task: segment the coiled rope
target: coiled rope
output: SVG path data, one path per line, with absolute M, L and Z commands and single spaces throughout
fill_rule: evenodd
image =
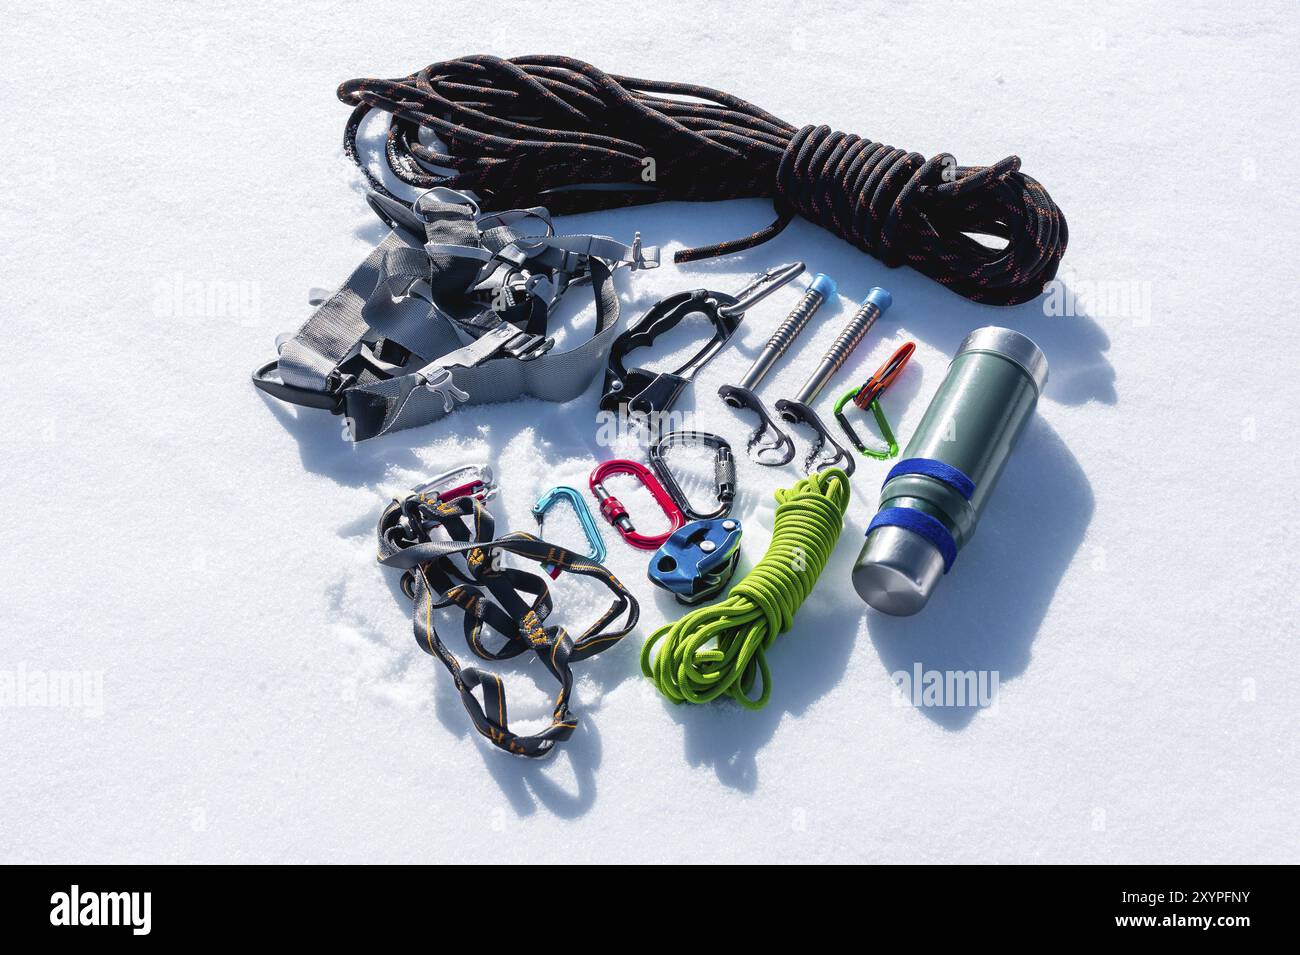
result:
M 368 112 L 378 109 L 392 114 L 384 151 L 388 165 L 401 181 L 421 189 L 443 186 L 477 193 L 485 209 L 505 209 L 543 204 L 556 215 L 671 200 L 707 201 L 749 197 L 772 197 L 778 219 L 749 237 L 677 253 L 678 262 L 741 251 L 774 237 L 798 214 L 829 230 L 892 267 L 906 264 L 975 302 L 1013 305 L 1035 298 L 1056 273 L 1069 236 L 1064 216 L 1038 181 L 1020 172 L 1020 159 L 1012 155 L 989 166 L 959 166 L 947 152 L 929 157 L 820 126 L 796 127 L 733 95 L 701 86 L 612 75 L 576 59 L 549 54 L 504 59 L 477 55 L 436 63 L 401 79 L 353 79 L 339 86 L 339 99 L 355 108 L 345 131 L 345 149 L 377 191 L 395 199 L 358 153 L 355 136 Z M 1001 250 L 976 240 L 975 234 L 1004 240 Z M 441 148 L 421 139 L 422 131 L 438 137 Z
M 663 695 L 675 702 L 705 703 L 726 694 L 749 709 L 762 709 L 771 695 L 771 678 L 765 654 L 777 637 L 792 626 L 796 612 L 813 589 L 838 540 L 850 495 L 848 475 L 835 467 L 802 479 L 790 488 L 776 490 L 777 507 L 772 540 L 762 560 L 718 603 L 695 610 L 652 633 L 641 650 L 641 668 Z M 753 684 L 761 676 L 762 689 L 756 699 L 751 694 Z

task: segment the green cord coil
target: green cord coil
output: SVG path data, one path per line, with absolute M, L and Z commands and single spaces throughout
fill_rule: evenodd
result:
M 831 468 L 798 481 L 792 488 L 776 490 L 777 507 L 772 540 L 764 557 L 720 602 L 693 611 L 652 633 L 642 648 L 641 668 L 663 695 L 674 702 L 705 703 L 726 694 L 748 709 L 761 709 L 770 698 L 771 682 L 765 652 L 780 634 L 791 628 L 796 612 L 813 589 L 840 536 L 850 496 L 849 476 L 840 468 Z M 755 680 L 761 676 L 762 690 L 757 698 L 750 696 Z

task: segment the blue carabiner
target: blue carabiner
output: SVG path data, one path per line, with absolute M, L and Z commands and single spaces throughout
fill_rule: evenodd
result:
M 603 538 L 582 494 L 577 490 L 569 486 L 556 486 L 544 493 L 532 508 L 532 512 L 537 522 L 539 536 L 541 536 L 545 513 L 560 499 L 567 500 L 577 516 L 589 544 L 588 559 L 599 564 L 603 563 L 607 554 L 607 549 Z M 553 579 L 558 578 L 561 568 L 553 564 L 544 564 L 543 568 Z

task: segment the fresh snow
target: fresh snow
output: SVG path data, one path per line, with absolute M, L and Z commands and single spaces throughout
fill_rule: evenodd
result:
M 802 5 L 554 4 L 525 4 L 31 6 L 9 12 L 0 45 L 11 92 L 0 207 L 7 362 L 0 736 L 8 767 L 0 794 L 0 858 L 10 862 L 465 861 L 1297 862 L 1297 425 L 1297 126 L 1296 19 L 1290 3 L 1056 6 L 1008 3 Z M 678 608 L 644 580 L 645 559 L 604 526 L 612 568 L 642 597 L 642 625 L 623 644 L 577 667 L 578 733 L 557 757 L 537 765 L 502 755 L 472 733 L 445 671 L 416 646 L 396 576 L 374 562 L 374 523 L 388 498 L 458 461 L 488 460 L 504 482 L 493 508 L 505 528 L 532 530 L 531 502 L 557 482 L 582 488 L 597 457 L 644 452 L 595 443 L 596 386 L 564 407 L 529 401 L 482 407 L 354 448 L 336 418 L 264 399 L 247 377 L 308 314 L 307 289 L 339 284 L 382 233 L 339 146 L 347 110 L 333 94 L 345 78 L 404 75 L 432 61 L 473 53 L 565 52 L 616 73 L 704 83 L 740 95 L 794 123 L 818 122 L 976 165 L 1017 153 L 1067 214 L 1071 237 L 1062 275 L 1084 305 L 975 306 L 908 269 L 891 270 L 805 221 L 744 256 L 619 276 L 625 318 L 684 288 L 738 289 L 754 271 L 799 258 L 838 281 L 840 293 L 763 386 L 768 398 L 793 393 L 871 285 L 890 288 L 896 302 L 822 398 L 822 410 L 909 338 L 918 352 L 884 403 L 905 442 L 965 333 L 992 322 L 1025 331 L 1047 352 L 1052 380 L 973 540 L 922 615 L 896 620 L 866 611 L 848 581 L 886 464 L 861 464 L 843 538 L 813 597 L 772 652 L 774 699 L 758 714 L 727 704 L 682 709 L 663 702 L 637 670 L 640 641 Z M 570 217 L 561 226 L 677 248 L 747 234 L 772 219 L 767 201 L 672 205 Z M 760 306 L 678 406 L 743 449 L 748 422 L 719 403 L 716 385 L 737 379 L 799 293 L 787 288 Z M 916 670 L 996 672 L 999 692 L 989 707 L 917 707 L 891 676 Z M 774 492 L 797 473 L 742 465 L 743 570 L 763 555 Z M 516 720 L 542 716 L 554 686 L 523 660 L 504 666 Z M 561 579 L 556 620 L 581 627 L 603 603 L 598 587 Z M 651 527 L 650 501 L 620 481 L 614 490 Z M 546 533 L 581 547 L 576 523 L 558 511 Z M 457 619 L 446 620 L 447 644 L 469 660 Z M 591 321 L 579 289 L 564 313 Z

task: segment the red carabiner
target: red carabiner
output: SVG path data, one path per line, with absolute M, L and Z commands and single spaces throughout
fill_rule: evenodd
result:
M 449 501 L 462 496 L 473 494 L 481 502 L 485 502 L 496 494 L 496 485 L 491 467 L 486 465 L 465 465 L 447 471 L 412 489 L 417 493 L 431 498 L 436 501 Z M 465 476 L 473 475 L 471 479 L 453 487 L 447 486 L 453 481 Z
M 615 527 L 626 542 L 634 547 L 645 550 L 656 550 L 678 529 L 686 523 L 685 516 L 669 494 L 649 469 L 633 460 L 616 459 L 601 463 L 591 472 L 590 487 L 599 503 L 600 511 L 609 523 Z M 635 476 L 652 495 L 670 522 L 670 528 L 659 535 L 645 535 L 637 532 L 626 510 L 618 499 L 609 494 L 603 482 L 611 474 L 629 474 Z

